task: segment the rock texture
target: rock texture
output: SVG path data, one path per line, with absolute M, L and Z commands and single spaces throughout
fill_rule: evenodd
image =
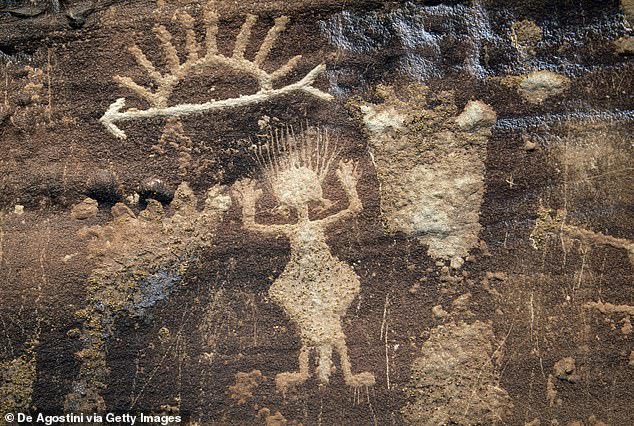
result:
M 510 411 L 512 403 L 508 394 L 500 385 L 495 363 L 500 347 L 496 347 L 491 325 L 477 321 L 471 324 L 463 322 L 451 323 L 436 327 L 430 331 L 429 339 L 424 343 L 421 352 L 412 365 L 412 379 L 406 388 L 412 400 L 403 410 L 406 422 L 413 425 L 468 424 L 500 424 L 506 412 Z

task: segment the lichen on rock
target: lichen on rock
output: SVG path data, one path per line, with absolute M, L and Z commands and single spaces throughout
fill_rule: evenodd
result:
M 385 102 L 378 104 L 363 102 L 352 104 L 359 112 L 367 133 L 380 184 L 382 219 L 387 230 L 418 237 L 421 242 L 428 245 L 430 256 L 451 260 L 451 267 L 459 268 L 472 247 L 477 244 L 480 229 L 479 214 L 484 192 L 484 163 L 486 156 L 486 145 L 496 118 L 496 112 L 482 101 L 470 101 L 461 112 L 455 104 L 452 93 L 444 91 L 429 97 L 427 86 L 412 84 L 401 88 L 378 86 L 377 93 Z
M 0 363 L 0 412 L 3 414 L 20 412 L 27 413 L 31 410 L 33 386 L 36 376 L 36 364 L 35 357 L 31 354 L 27 353 L 17 358 Z M 4 415 L 0 419 L 0 426 L 6 425 Z

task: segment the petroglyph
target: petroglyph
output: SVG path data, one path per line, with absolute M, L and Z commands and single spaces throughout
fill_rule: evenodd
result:
M 236 405 L 247 405 L 253 408 L 254 412 L 254 417 L 258 419 L 263 419 L 265 426 L 302 426 L 302 423 L 292 420 L 286 419 L 282 413 L 266 406 L 268 404 L 267 397 L 262 395 L 264 392 L 256 392 L 262 383 L 268 379 L 262 375 L 261 370 L 253 370 L 249 373 L 241 372 L 235 373 L 235 384 L 229 386 L 229 395 L 231 399 L 236 401 Z
M 305 382 L 312 374 L 309 365 L 310 354 L 314 352 L 318 359 L 316 376 L 321 384 L 329 383 L 332 367 L 332 353 L 334 349 L 339 355 L 345 383 L 351 386 L 373 385 L 375 381 L 374 374 L 367 372 L 353 374 L 342 325 L 342 319 L 351 303 L 360 291 L 359 277 L 350 266 L 333 256 L 325 240 L 325 228 L 353 217 L 362 210 L 362 204 L 357 193 L 356 186 L 360 176 L 355 163 L 340 161 L 336 173 L 339 183 L 347 195 L 348 207 L 321 219 L 310 219 L 309 214 L 309 204 L 317 203 L 327 210 L 333 202 L 323 197 L 323 184 L 338 156 L 337 149 L 329 140 L 328 133 L 317 129 L 309 129 L 298 136 L 289 131 L 273 134 L 270 143 L 257 149 L 256 154 L 264 172 L 264 180 L 281 208 L 288 210 L 296 216 L 296 223 L 265 225 L 256 222 L 256 205 L 263 193 L 254 180 L 242 180 L 235 185 L 235 192 L 241 203 L 244 228 L 249 231 L 272 235 L 285 235 L 290 241 L 290 259 L 283 272 L 272 285 L 269 290 L 270 297 L 281 305 L 300 331 L 302 346 L 300 350 L 298 371 L 279 373 L 276 377 L 276 387 L 284 393 L 291 388 Z
M 230 386 L 229 385 L 230 398 L 236 401 L 236 404 L 240 405 L 245 404 L 251 400 L 254 390 L 266 379 L 262 374 L 260 370 L 253 370 L 249 373 L 241 372 L 236 373 L 235 378 L 235 384 Z
M 495 364 L 496 354 L 501 349 L 496 343 L 491 324 L 477 321 L 470 324 L 460 321 L 438 326 L 431 330 L 429 339 L 424 343 L 419 355 L 413 362 L 411 380 L 405 389 L 411 400 L 402 410 L 407 424 L 435 426 L 442 424 L 502 424 L 502 417 L 513 405 L 508 394 L 499 384 L 499 374 Z
M 79 376 L 74 385 L 73 392 L 66 396 L 65 407 L 70 412 L 103 412 L 106 407 L 101 393 L 106 386 L 109 371 L 106 361 L 106 345 L 113 332 L 116 319 L 125 313 L 131 316 L 142 315 L 144 311 L 170 295 L 181 281 L 196 252 L 212 243 L 216 227 L 231 204 L 231 198 L 222 194 L 222 186 L 212 187 L 207 193 L 202 210 L 198 210 L 196 196 L 185 182 L 178 187 L 169 208 L 171 215 L 167 216 L 160 202 L 152 199 L 148 200 L 147 208 L 137 216 L 124 203 L 117 203 L 112 207 L 113 221 L 104 226 L 83 227 L 79 235 L 89 239 L 88 246 L 89 256 L 96 264 L 88 280 L 87 292 L 88 306 L 75 314 L 82 323 L 82 328 L 74 332 L 81 340 L 85 347 L 75 355 L 81 364 Z
M 210 111 L 241 107 L 263 102 L 295 92 L 303 92 L 324 100 L 331 100 L 333 96 L 312 86 L 318 76 L 326 70 L 325 64 L 319 64 L 298 81 L 282 87 L 274 88 L 274 84 L 294 71 L 301 60 L 301 55 L 294 56 L 276 71 L 268 72 L 263 68 L 263 64 L 289 21 L 289 17 L 283 16 L 276 19 L 274 25 L 268 32 L 253 60 L 246 59 L 245 55 L 252 31 L 257 21 L 257 16 L 248 14 L 236 38 L 234 50 L 230 57 L 219 52 L 217 41 L 219 16 L 214 7 L 214 1 L 209 1 L 204 11 L 203 22 L 205 29 L 205 48 L 202 55 L 195 31 L 195 19 L 185 11 L 179 11 L 176 16 L 186 33 L 185 47 L 188 55 L 182 63 L 176 48 L 172 43 L 173 35 L 162 25 L 156 25 L 153 30 L 157 37 L 166 60 L 168 69 L 166 73 L 161 73 L 154 64 L 137 45 L 128 48 L 137 62 L 154 82 L 156 90 L 141 86 L 129 77 L 115 76 L 114 78 L 121 86 L 126 87 L 148 103 L 151 108 L 144 110 L 131 109 L 121 113 L 126 98 L 120 98 L 111 104 L 100 120 L 109 132 L 117 138 L 126 139 L 126 134 L 114 123 L 154 117 L 180 117 Z M 259 90 L 254 94 L 219 100 L 211 99 L 206 103 L 192 104 L 188 103 L 168 106 L 169 100 L 176 86 L 194 73 L 206 70 L 213 66 L 245 75 L 258 81 Z
M 615 305 L 611 303 L 605 303 L 600 301 L 598 302 L 589 302 L 584 305 L 584 307 L 589 308 L 596 308 L 600 312 L 605 314 L 616 313 L 622 313 L 634 316 L 634 306 L 626 305 Z
M 444 92 L 428 99 L 426 86 L 412 85 L 397 90 L 392 87 L 379 86 L 376 93 L 385 100 L 382 104 L 361 103 L 353 106 L 359 110 L 368 133 L 370 146 L 380 183 L 381 201 L 381 213 L 387 230 L 393 232 L 400 231 L 419 238 L 421 242 L 428 245 L 430 256 L 450 259 L 452 267 L 459 268 L 472 247 L 476 246 L 480 229 L 479 213 L 484 191 L 484 161 L 486 157 L 486 146 L 490 131 L 496 120 L 496 113 L 482 101 L 470 101 L 461 112 L 455 105 L 452 93 Z M 435 108 L 428 107 L 429 103 L 436 103 Z
M 622 314 L 624 315 L 619 322 L 623 324 L 621 328 L 621 334 L 628 335 L 632 333 L 633 329 L 631 322 L 631 317 L 634 316 L 634 306 L 626 305 L 625 304 L 617 305 L 610 303 L 599 301 L 597 302 L 589 302 L 583 305 L 584 308 L 589 309 L 596 309 L 604 315 L 618 314 Z
M 533 246 L 536 250 L 542 249 L 546 239 L 555 237 L 562 236 L 568 239 L 568 246 L 575 240 L 580 241 L 583 245 L 591 247 L 597 245 L 607 245 L 627 251 L 630 260 L 634 265 L 634 243 L 629 240 L 610 236 L 565 223 L 566 214 L 566 210 L 558 210 L 553 216 L 553 210 L 540 206 L 537 211 L 538 217 L 534 228 L 530 235 L 530 239 Z
M 302 423 L 298 422 L 295 420 L 288 420 L 278 411 L 272 414 L 270 408 L 261 408 L 258 412 L 256 417 L 264 419 L 264 426 L 303 426 Z
M 537 209 L 537 219 L 530 237 L 534 248 L 542 249 L 547 240 L 561 241 L 565 248 L 576 242 L 583 247 L 609 246 L 625 250 L 634 264 L 634 242 L 626 238 L 620 238 L 589 229 L 581 212 L 590 206 L 602 213 L 593 215 L 595 220 L 614 220 L 614 215 L 634 201 L 631 143 L 627 127 L 620 124 L 607 122 L 583 125 L 575 124 L 566 124 L 567 133 L 562 137 L 552 137 L 544 141 L 557 168 L 561 172 L 562 180 L 558 193 L 564 206 L 554 211 L 541 203 Z

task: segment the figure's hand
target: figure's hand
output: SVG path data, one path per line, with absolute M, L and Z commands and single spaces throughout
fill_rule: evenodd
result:
M 359 178 L 360 178 L 360 173 L 357 168 L 357 163 L 353 161 L 345 161 L 341 160 L 339 166 L 336 172 L 338 178 L 345 190 L 349 193 L 354 189 L 355 189 Z
M 234 194 L 244 208 L 249 208 L 253 209 L 255 205 L 262 195 L 262 190 L 256 188 L 256 181 L 247 178 L 239 181 L 234 184 L 233 191 Z

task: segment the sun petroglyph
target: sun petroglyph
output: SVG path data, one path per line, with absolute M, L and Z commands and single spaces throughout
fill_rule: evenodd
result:
M 269 296 L 284 308 L 287 314 L 300 330 L 302 345 L 299 356 L 299 371 L 279 373 L 276 378 L 276 387 L 284 393 L 289 389 L 306 381 L 312 374 L 309 367 L 310 354 L 315 352 L 318 360 L 316 375 L 321 384 L 329 383 L 332 367 L 332 355 L 333 349 L 339 354 L 345 384 L 356 387 L 373 385 L 375 381 L 374 375 L 368 371 L 353 375 L 344 333 L 342 327 L 342 319 L 351 303 L 360 291 L 360 280 L 352 268 L 333 255 L 325 240 L 325 230 L 328 226 L 355 216 L 363 209 L 356 187 L 360 175 L 354 162 L 339 161 L 336 175 L 348 198 L 348 207 L 338 212 L 321 219 L 309 219 L 309 204 L 319 203 L 326 209 L 333 203 L 324 197 L 323 184 L 338 156 L 337 149 L 331 144 L 327 132 L 315 129 L 309 129 L 298 136 L 289 131 L 273 135 L 270 144 L 258 148 L 256 155 L 262 166 L 265 180 L 280 207 L 290 210 L 297 218 L 295 223 L 267 225 L 257 223 L 255 219 L 257 203 L 263 193 L 254 180 L 242 180 L 235 185 L 235 192 L 242 205 L 242 217 L 244 229 L 266 234 L 285 235 L 290 241 L 290 259 L 283 272 L 269 289 Z
M 113 77 L 120 85 L 130 90 L 149 104 L 150 108 L 143 110 L 130 109 L 121 113 L 127 99 L 120 98 L 113 102 L 101 118 L 100 121 L 113 136 L 124 139 L 128 136 L 114 123 L 154 117 L 179 117 L 216 110 L 246 106 L 270 100 L 277 97 L 295 92 L 304 92 L 323 100 L 332 100 L 333 96 L 314 87 L 313 83 L 326 68 L 324 64 L 319 64 L 298 81 L 276 89 L 273 84 L 289 75 L 299 65 L 302 55 L 294 56 L 278 69 L 271 72 L 264 70 L 263 65 L 280 35 L 284 31 L 289 20 L 286 16 L 276 17 L 274 25 L 268 32 L 252 61 L 244 57 L 254 27 L 257 21 L 257 16 L 248 14 L 236 38 L 232 56 L 226 56 L 219 51 L 217 41 L 219 16 L 214 7 L 214 1 L 208 2 L 203 15 L 203 23 L 206 29 L 203 56 L 194 28 L 196 20 L 186 12 L 180 11 L 175 16 L 185 31 L 187 58 L 182 62 L 172 41 L 173 35 L 162 25 L 156 25 L 153 30 L 157 37 L 167 63 L 168 72 L 162 73 L 137 45 L 128 48 L 139 66 L 143 68 L 157 89 L 154 91 L 140 85 L 131 78 L 117 75 Z M 260 90 L 253 94 L 219 100 L 211 99 L 207 102 L 194 104 L 190 103 L 167 106 L 175 87 L 194 73 L 215 67 L 249 76 L 257 81 Z

